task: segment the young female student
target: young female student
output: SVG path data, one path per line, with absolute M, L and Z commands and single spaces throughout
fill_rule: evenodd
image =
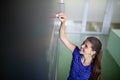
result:
M 102 55 L 101 51 L 102 45 L 100 41 L 100 40 L 95 37 L 89 37 L 81 44 L 80 48 L 74 44 L 70 42 L 67 38 L 65 30 L 66 17 L 64 13 L 60 13 L 58 19 L 59 17 L 60 22 L 61 21 L 60 31 L 59 35 L 60 33 L 60 38 L 62 42 L 66 45 L 66 47 L 72 51 L 72 59 L 69 75 L 67 79 L 68 80 L 101 80 L 101 61 Z

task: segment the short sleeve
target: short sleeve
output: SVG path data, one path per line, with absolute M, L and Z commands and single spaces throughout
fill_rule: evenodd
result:
M 79 54 L 80 48 L 79 50 L 78 46 L 76 46 L 72 54 L 73 58 L 80 56 L 80 52 Z

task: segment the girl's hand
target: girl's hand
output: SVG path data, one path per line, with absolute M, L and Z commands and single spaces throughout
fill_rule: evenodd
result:
M 58 17 L 61 22 L 61 23 L 65 23 L 66 21 L 66 17 L 64 13 L 59 13 L 59 17 Z

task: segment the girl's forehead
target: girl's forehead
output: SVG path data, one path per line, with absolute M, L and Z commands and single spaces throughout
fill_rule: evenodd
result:
M 85 40 L 84 44 L 86 44 L 88 46 L 92 47 L 92 43 L 88 40 Z

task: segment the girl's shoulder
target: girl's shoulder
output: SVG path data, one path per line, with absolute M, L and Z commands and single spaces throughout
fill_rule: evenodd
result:
M 77 56 L 75 55 L 80 56 L 80 50 L 78 46 L 76 46 L 75 49 L 74 49 L 72 54 L 74 55 L 72 56 Z

